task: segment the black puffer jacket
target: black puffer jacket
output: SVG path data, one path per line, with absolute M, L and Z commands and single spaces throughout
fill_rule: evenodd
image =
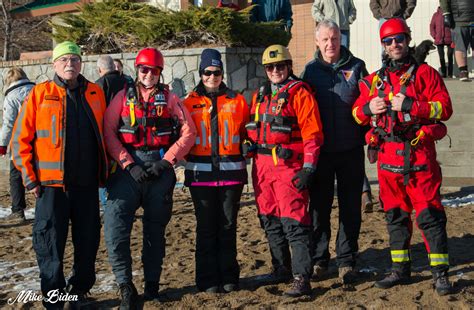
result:
M 444 12 L 452 13 L 455 22 L 457 26 L 466 26 L 470 24 L 474 23 L 474 0 L 440 0 L 440 4 L 443 11 Z

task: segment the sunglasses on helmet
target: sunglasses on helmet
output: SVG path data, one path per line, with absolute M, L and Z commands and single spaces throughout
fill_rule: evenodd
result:
M 150 71 L 152 75 L 159 75 L 160 71 L 160 69 L 158 68 L 154 68 L 143 66 L 139 66 L 139 72 L 146 75 L 146 73 L 147 75 Z
M 266 71 L 272 72 L 276 68 L 277 71 L 282 71 L 286 68 L 287 64 L 285 63 L 279 63 L 277 64 L 268 64 L 264 66 Z
M 209 76 L 213 75 L 217 77 L 222 75 L 222 70 L 204 70 L 202 75 Z
M 382 43 L 384 43 L 386 45 L 392 45 L 394 40 L 397 44 L 402 43 L 406 38 L 405 34 L 400 34 L 393 37 L 387 37 L 383 39 L 382 38 Z

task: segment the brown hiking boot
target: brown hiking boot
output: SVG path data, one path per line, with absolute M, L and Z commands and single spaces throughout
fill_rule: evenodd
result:
M 362 207 L 363 212 L 368 213 L 372 213 L 373 211 L 373 205 L 372 198 L 370 192 L 366 192 L 368 191 L 364 192 L 363 191 L 361 199 Z
M 303 276 L 297 275 L 296 275 L 293 280 L 294 281 L 290 284 L 290 288 L 286 291 L 284 293 L 285 296 L 292 297 L 299 297 L 305 295 L 310 295 L 311 293 L 311 287 L 309 279 L 305 279 Z
M 26 222 L 26 220 L 25 215 L 23 210 L 15 212 L 13 212 L 4 219 L 4 223 L 11 224 L 17 224 Z
M 357 274 L 353 267 L 349 266 L 344 266 L 346 267 L 341 267 L 338 269 L 339 279 L 340 279 L 342 284 L 350 284 L 354 283 L 357 279 Z

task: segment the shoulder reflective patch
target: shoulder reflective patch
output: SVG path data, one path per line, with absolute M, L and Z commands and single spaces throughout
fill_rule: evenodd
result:
M 362 124 L 362 120 L 360 120 L 357 116 L 357 111 L 359 107 L 355 107 L 354 109 L 353 107 L 352 114 L 352 115 L 354 119 L 359 125 Z

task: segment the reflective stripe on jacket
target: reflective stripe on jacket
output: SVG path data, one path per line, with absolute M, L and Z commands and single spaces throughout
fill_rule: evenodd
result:
M 188 187 L 193 182 L 235 181 L 247 183 L 246 161 L 241 154 L 241 144 L 246 136 L 245 125 L 248 121 L 249 115 L 249 108 L 243 96 L 223 86 L 221 90 L 214 96 L 207 96 L 201 83 L 183 102 L 190 113 L 198 133 L 193 147 L 188 155 L 185 173 L 185 183 Z
M 252 102 L 250 122 L 246 126 L 249 138 L 261 147 L 265 148 L 268 145 L 273 148 L 280 145 L 283 149 L 288 149 L 292 151 L 292 159 L 301 160 L 305 167 L 316 168 L 321 145 L 323 144 L 323 135 L 322 128 L 318 106 L 309 86 L 305 82 L 290 80 L 280 91 L 272 96 L 269 90 L 269 85 L 261 87 L 259 91 L 254 94 Z
M 64 176 L 66 121 L 66 110 L 67 98 L 66 89 L 53 81 L 46 81 L 34 87 L 23 106 L 14 127 L 11 146 L 13 158 L 15 165 L 22 173 L 25 188 L 31 189 L 40 184 L 42 185 L 59 187 L 64 185 Z M 103 185 L 106 179 L 107 167 L 105 148 L 103 141 L 103 118 L 106 105 L 104 93 L 99 86 L 86 80 L 82 76 L 78 76 L 85 80 L 83 94 L 88 106 L 85 110 L 93 121 L 92 126 L 98 139 L 99 159 L 99 167 L 98 178 L 99 184 Z M 88 163 L 78 163 L 78 165 L 85 165 Z

